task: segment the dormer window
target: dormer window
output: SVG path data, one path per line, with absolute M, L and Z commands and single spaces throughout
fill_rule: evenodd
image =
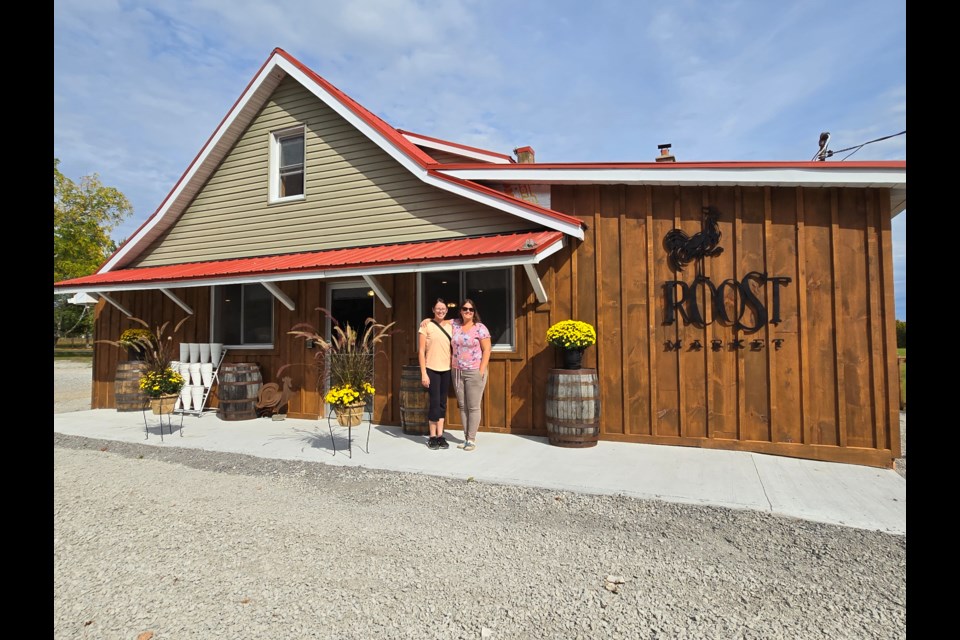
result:
M 271 166 L 270 202 L 276 202 L 304 199 L 304 190 L 305 143 L 303 126 L 271 133 Z

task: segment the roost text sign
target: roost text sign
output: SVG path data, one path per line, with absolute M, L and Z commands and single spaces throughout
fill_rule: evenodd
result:
M 674 324 L 678 313 L 685 323 L 703 327 L 715 321 L 746 333 L 754 333 L 769 323 L 775 325 L 780 322 L 780 289 L 792 280 L 787 276 L 773 276 L 755 271 L 749 272 L 739 280 L 730 278 L 716 284 L 703 274 L 704 257 L 721 255 L 723 248 L 719 246 L 721 234 L 717 221 L 722 213 L 711 205 L 703 208 L 702 230 L 690 236 L 680 229 L 672 229 L 665 235 L 663 243 L 666 251 L 668 263 L 676 274 L 691 262 L 696 261 L 696 275 L 689 283 L 676 279 L 664 283 L 666 301 L 664 324 Z M 770 313 L 758 294 L 768 283 L 772 289 Z M 727 300 L 727 291 L 732 292 L 732 305 Z M 752 316 L 752 322 L 747 321 L 748 316 Z

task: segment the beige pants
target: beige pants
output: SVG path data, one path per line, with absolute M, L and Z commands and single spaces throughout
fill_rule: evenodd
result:
M 480 375 L 479 369 L 455 369 L 451 371 L 466 441 L 475 441 L 481 418 L 481 409 L 482 395 L 486 385 L 488 374 Z

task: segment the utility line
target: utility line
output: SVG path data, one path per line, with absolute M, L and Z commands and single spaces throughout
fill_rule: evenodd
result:
M 824 155 L 824 159 L 831 157 L 835 154 L 853 150 L 850 154 L 841 159 L 841 161 L 845 160 L 868 144 L 892 138 L 906 133 L 906 129 L 898 133 L 879 138 L 854 146 L 834 151 L 830 150 L 827 150 Z

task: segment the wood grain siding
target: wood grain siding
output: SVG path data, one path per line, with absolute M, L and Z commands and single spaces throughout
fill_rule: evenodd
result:
M 425 184 L 300 85 L 288 77 L 278 87 L 272 97 L 171 229 L 149 247 L 134 266 L 146 266 L 369 245 L 510 232 L 532 228 L 529 222 Z M 306 142 L 305 199 L 272 204 L 268 202 L 270 132 L 304 124 Z
M 560 366 L 559 353 L 544 340 L 549 325 L 570 318 L 585 320 L 598 328 L 599 343 L 585 352 L 585 366 L 599 369 L 602 440 L 708 447 L 889 467 L 899 451 L 898 401 L 888 192 L 884 190 L 852 189 L 566 185 L 552 188 L 553 207 L 588 221 L 584 241 L 572 241 L 536 267 L 550 301 L 539 305 L 523 270 L 515 269 L 516 351 L 493 353 L 481 422 L 482 430 L 545 436 L 545 388 L 550 369 Z M 675 275 L 667 265 L 662 238 L 675 226 L 691 234 L 700 231 L 700 210 L 706 203 L 719 207 L 722 255 L 704 260 L 704 273 L 717 286 L 726 279 L 741 282 L 749 271 L 791 279 L 779 289 L 779 321 L 754 332 L 736 331 L 715 316 L 705 291 L 697 291 L 708 325 L 664 324 L 664 285 L 675 279 L 689 284 L 697 271 L 694 263 Z M 411 273 L 378 278 L 395 304 L 390 310 L 375 301 L 375 317 L 384 322 L 396 321 L 398 332 L 385 343 L 375 367 L 375 422 L 399 427 L 399 390 L 403 365 L 416 363 L 416 275 Z M 228 354 L 229 362 L 258 362 L 268 383 L 284 363 L 309 361 L 313 353 L 285 333 L 296 321 L 319 321 L 314 309 L 325 300 L 326 282 L 282 282 L 283 291 L 298 302 L 294 313 L 277 303 L 275 349 Z M 149 321 L 178 320 L 184 313 L 159 292 L 117 293 L 118 301 Z M 112 407 L 116 363 L 127 356 L 111 346 L 96 345 L 94 407 Z M 205 288 L 175 290 L 198 314 L 184 326 L 184 341 L 208 341 L 210 293 Z M 289 410 L 290 417 L 315 418 L 321 405 L 314 374 L 294 367 L 296 393 Z M 97 307 L 96 337 L 114 339 L 132 324 L 110 305 Z M 723 288 L 723 308 L 734 318 L 739 311 L 739 294 L 730 286 Z M 773 286 L 750 285 L 773 319 Z M 461 428 L 458 407 L 451 394 L 447 417 L 450 428 Z M 749 308 L 742 319 L 749 325 L 757 321 Z M 745 340 L 744 350 L 732 344 L 737 337 Z M 679 352 L 665 345 L 680 339 Z M 709 341 L 721 340 L 721 348 L 714 350 Z M 701 340 L 701 349 L 691 349 L 693 340 Z M 762 338 L 762 348 L 749 346 Z

